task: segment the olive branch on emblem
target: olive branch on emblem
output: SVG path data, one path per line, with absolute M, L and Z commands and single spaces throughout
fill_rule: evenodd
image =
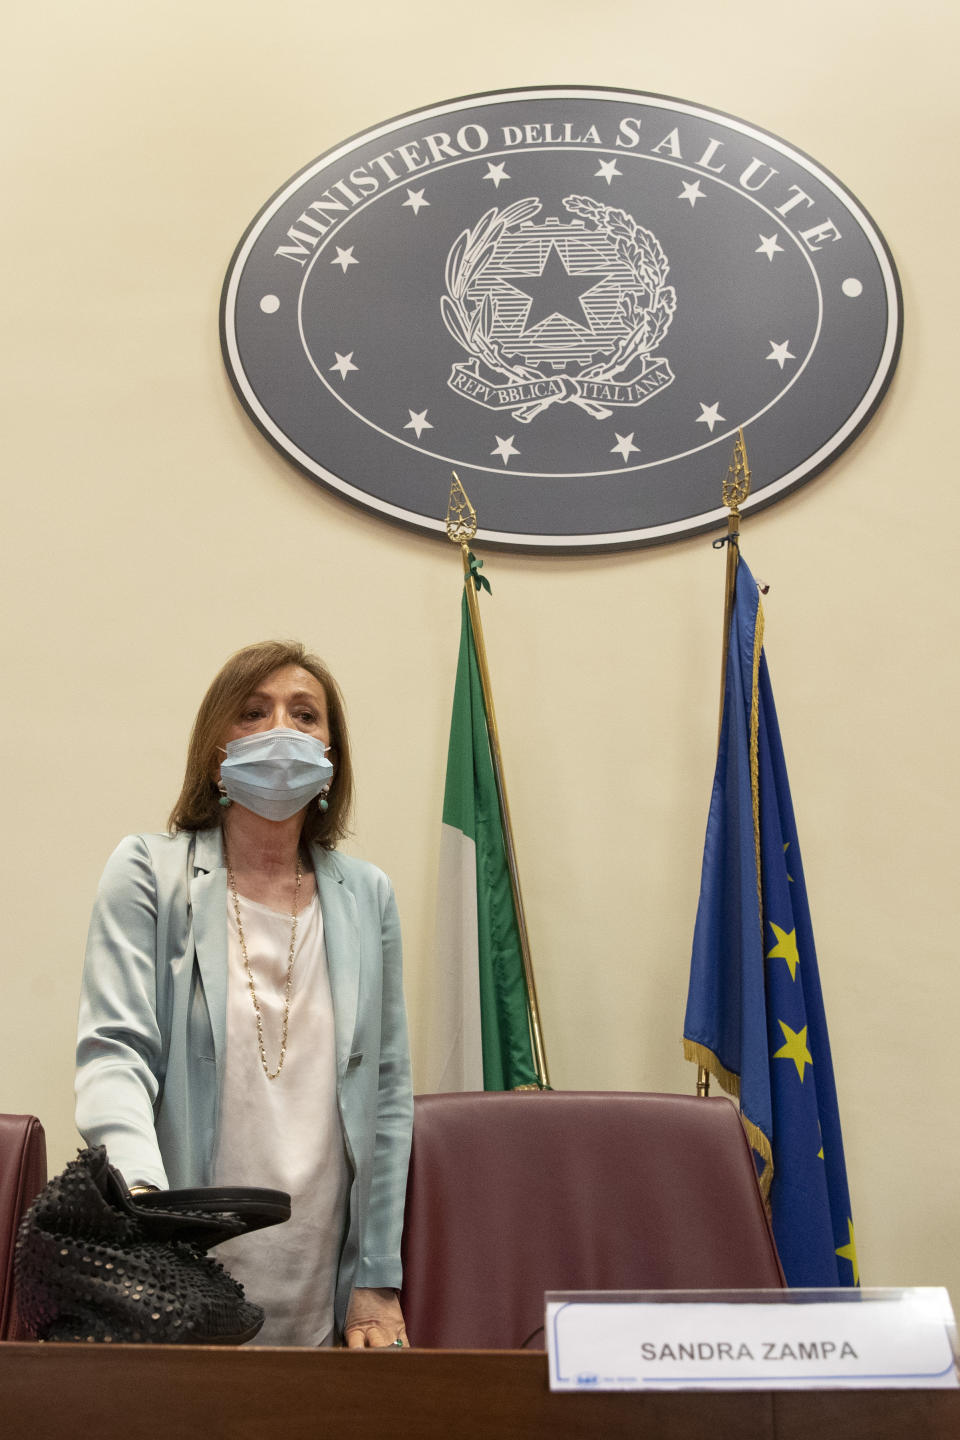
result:
M 538 370 L 511 364 L 491 336 L 494 320 L 493 306 L 489 292 L 475 305 L 468 307 L 467 296 L 471 286 L 487 266 L 504 232 L 534 217 L 542 207 L 536 199 L 528 198 L 515 202 L 501 211 L 494 208 L 486 212 L 472 229 L 461 232 L 448 254 L 445 270 L 447 294 L 441 297 L 442 318 L 450 334 L 469 353 L 481 359 L 492 369 L 513 380 L 544 378 Z
M 665 283 L 669 274 L 669 262 L 655 235 L 622 210 L 606 206 L 590 197 L 573 195 L 563 199 L 564 208 L 584 219 L 592 229 L 605 231 L 612 237 L 618 257 L 631 271 L 640 293 L 629 291 L 621 295 L 619 311 L 628 329 L 618 342 L 612 354 L 581 371 L 581 379 L 611 380 L 639 357 L 654 352 L 666 334 L 676 309 L 677 299 L 675 289 Z M 649 296 L 649 305 L 642 304 L 641 295 Z

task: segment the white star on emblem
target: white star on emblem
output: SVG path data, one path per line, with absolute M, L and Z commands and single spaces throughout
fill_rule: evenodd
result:
M 600 162 L 600 166 L 598 170 L 595 174 L 595 178 L 604 178 L 609 185 L 615 176 L 620 176 L 623 174 L 617 168 L 616 160 L 615 159 L 605 162 Z
M 716 424 L 725 421 L 725 417 L 719 414 L 719 401 L 708 407 L 704 402 L 699 402 L 702 414 L 697 417 L 696 423 L 704 423 L 708 425 L 711 435 Z
M 624 436 L 615 431 L 618 443 L 611 447 L 611 453 L 619 453 L 626 464 L 630 454 L 634 452 L 639 453 L 640 448 L 633 443 L 635 432 L 629 432 L 631 434 Z
M 408 198 L 403 202 L 403 206 L 411 208 L 416 216 L 422 207 L 428 207 L 430 203 L 424 199 L 424 193 L 423 189 L 416 191 L 408 188 L 407 193 Z
M 697 200 L 701 198 L 706 198 L 705 193 L 700 188 L 698 179 L 690 183 L 685 182 L 681 193 L 677 198 L 681 200 L 688 200 L 692 209 L 695 205 Z
M 491 455 L 498 455 L 502 459 L 505 466 L 509 463 L 510 458 L 521 453 L 513 444 L 514 437 L 505 438 L 496 436 L 497 444 L 495 448 L 491 451 Z
M 355 265 L 359 263 L 354 256 L 352 247 L 345 249 L 337 247 L 337 253 L 335 258 L 330 261 L 331 265 L 340 265 L 345 275 L 350 265 Z
M 616 166 L 616 160 L 601 160 L 599 169 L 594 177 L 597 180 L 606 180 L 607 185 L 612 183 L 613 177 L 623 173 Z
M 776 252 L 783 252 L 783 248 L 777 243 L 778 239 L 778 232 L 770 236 L 759 235 L 761 243 L 756 249 L 755 253 L 764 253 L 771 262 Z
M 433 428 L 432 424 L 426 420 L 427 410 L 426 407 L 422 412 L 416 413 L 409 409 L 410 421 L 402 428 L 414 430 L 417 439 L 419 440 L 423 430 Z
M 339 371 L 344 381 L 349 371 L 357 371 L 358 367 L 352 362 L 353 351 L 345 355 L 335 352 L 336 362 L 329 369 Z
M 788 350 L 789 341 L 779 343 L 771 341 L 771 353 L 765 358 L 768 360 L 773 360 L 777 362 L 782 371 L 786 360 L 797 358 Z
M 488 164 L 487 172 L 483 179 L 492 181 L 498 190 L 500 183 L 511 178 L 507 173 L 505 167 L 505 163 L 494 164 L 491 160 Z

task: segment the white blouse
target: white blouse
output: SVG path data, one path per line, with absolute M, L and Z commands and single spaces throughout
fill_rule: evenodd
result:
M 298 919 L 286 1056 L 279 1077 L 269 1081 L 260 1062 L 255 1014 L 242 957 L 231 895 L 227 897 L 228 975 L 226 1060 L 213 1184 L 256 1185 L 289 1191 L 292 1202 L 290 1221 L 224 1243 L 213 1252 L 244 1287 L 248 1299 L 264 1307 L 267 1320 L 252 1344 L 314 1346 L 333 1343 L 335 1284 L 344 1231 L 350 1178 L 337 1102 L 334 1021 L 319 899 L 315 894 Z M 267 1066 L 274 1072 L 278 1062 L 292 917 L 240 896 L 241 920 L 262 1017 Z

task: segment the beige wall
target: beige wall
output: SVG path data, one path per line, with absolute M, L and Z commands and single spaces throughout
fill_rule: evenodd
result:
M 955 1078 L 960 989 L 956 944 L 956 441 L 956 8 L 947 2 L 651 3 L 362 3 L 50 1 L 6 17 L 3 305 L 3 531 L 5 880 L 0 1108 L 40 1113 L 57 1170 L 72 1154 L 71 1051 L 79 966 L 90 901 L 105 856 L 124 832 L 162 827 L 178 785 L 188 725 L 209 675 L 235 646 L 273 634 L 301 636 L 326 655 L 345 686 L 357 743 L 360 790 L 355 847 L 394 875 L 403 914 L 415 1039 L 429 993 L 439 814 L 458 630 L 459 562 L 451 548 L 371 519 L 294 472 L 255 431 L 236 402 L 218 354 L 217 309 L 221 279 L 240 232 L 275 186 L 334 142 L 378 120 L 447 96 L 514 85 L 570 81 L 650 89 L 737 113 L 811 153 L 853 189 L 885 231 L 904 280 L 906 331 L 899 372 L 875 422 L 824 475 L 746 525 L 745 555 L 768 583 L 767 640 L 805 857 L 834 1051 L 863 1277 L 868 1284 L 948 1282 L 960 1303 L 960 1258 L 955 1240 L 960 1174 Z M 703 539 L 605 559 L 486 557 L 496 593 L 484 610 L 554 1085 L 690 1091 L 694 1078 L 679 1042 L 715 737 L 722 557 Z

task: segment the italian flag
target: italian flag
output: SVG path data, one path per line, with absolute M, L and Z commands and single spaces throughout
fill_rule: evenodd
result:
M 428 1087 L 434 1091 L 509 1090 L 522 1085 L 537 1086 L 520 940 L 511 886 L 476 650 L 467 597 L 464 593 L 459 654 L 448 755 L 441 838 L 437 926 L 437 974 L 428 1058 Z

